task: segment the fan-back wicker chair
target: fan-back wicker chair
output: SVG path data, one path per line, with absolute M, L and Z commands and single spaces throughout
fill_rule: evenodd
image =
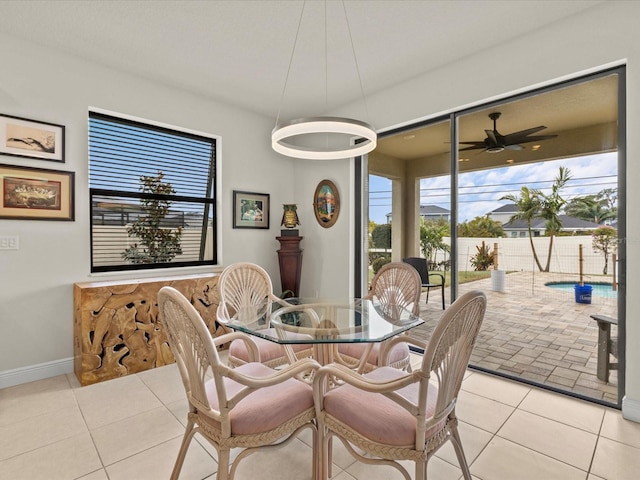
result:
M 321 448 L 320 478 L 324 480 L 330 475 L 329 447 L 332 436 L 337 436 L 355 458 L 366 463 L 389 465 L 398 469 L 406 480 L 411 480 L 411 476 L 397 460 L 410 460 L 415 462 L 415 480 L 427 480 L 427 462 L 444 443 L 451 439 L 465 479 L 472 480 L 457 428 L 455 409 L 458 393 L 486 310 L 486 297 L 481 291 L 472 291 L 461 296 L 445 311 L 426 346 L 419 341 L 411 339 L 414 344 L 426 348 L 420 369 L 409 373 L 389 367 L 380 367 L 365 375 L 361 375 L 341 365 L 328 365 L 317 370 L 314 382 L 314 396 Z M 342 382 L 342 386 L 328 390 L 329 378 L 331 383 Z M 407 342 L 407 338 L 397 337 L 393 340 Z
M 426 298 L 425 303 L 428 303 L 430 288 L 441 288 L 442 308 L 444 311 L 445 307 L 445 291 L 444 293 L 445 282 L 444 275 L 437 273 L 429 273 L 427 260 L 420 257 L 409 257 L 403 259 L 403 262 L 413 266 L 418 272 L 422 283 L 422 287 L 426 287 Z M 439 282 L 435 283 L 431 282 L 431 278 L 440 278 Z
M 248 324 L 257 324 L 264 330 L 266 335 L 276 337 L 275 329 L 269 327 L 269 320 L 274 302 L 287 306 L 291 304 L 274 295 L 271 279 L 265 270 L 256 264 L 245 262 L 239 262 L 228 266 L 223 271 L 219 280 L 220 302 L 217 311 L 217 318 L 219 323 L 226 325 L 232 321 L 241 321 Z M 253 339 L 258 346 L 261 362 L 270 367 L 277 367 L 291 362 L 283 345 L 257 337 Z M 228 361 L 233 367 L 249 362 L 249 353 L 243 341 L 233 341 L 229 347 Z M 297 358 L 310 357 L 313 352 L 312 346 L 308 344 L 293 344 L 288 346 L 289 350 Z M 309 336 L 288 332 L 289 337 L 301 337 L 310 338 Z
M 409 265 L 398 262 L 392 262 L 382 266 L 372 280 L 371 287 L 368 293 L 364 298 L 369 299 L 377 298 L 382 304 L 399 306 L 408 309 L 416 316 L 420 313 L 419 303 L 421 292 L 421 284 L 419 276 L 415 269 Z M 372 344 L 373 346 L 360 343 L 347 343 L 338 345 L 338 350 L 342 363 L 355 366 L 360 362 L 368 347 L 372 347 L 365 362 L 361 364 L 360 371 L 365 372 L 370 371 L 381 365 L 381 349 L 387 348 L 385 342 Z M 410 350 L 408 345 L 404 343 L 396 343 L 389 353 L 387 365 L 397 368 L 408 368 L 410 363 Z
M 204 322 L 195 308 L 181 293 L 172 287 L 163 287 L 157 296 L 161 319 L 166 329 L 170 346 L 176 360 L 185 388 L 189 406 L 188 419 L 183 439 L 171 477 L 174 480 L 178 478 L 191 440 L 195 433 L 199 433 L 211 443 L 218 453 L 218 480 L 232 479 L 240 460 L 260 448 L 272 448 L 285 445 L 305 428 L 312 428 L 314 446 L 312 478 L 317 478 L 317 431 L 314 420 L 315 414 L 311 385 L 298 379 L 319 367 L 318 363 L 308 357 L 277 371 L 257 362 L 247 363 L 234 369 L 220 361 L 216 345 L 230 340 L 246 342 L 247 349 L 256 360 L 258 352 L 256 345 L 248 335 L 236 332 L 212 338 Z M 230 451 L 234 447 L 242 450 L 230 466 Z

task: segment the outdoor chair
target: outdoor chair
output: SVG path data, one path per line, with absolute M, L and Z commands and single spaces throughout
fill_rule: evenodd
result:
M 365 299 L 372 299 L 377 298 L 381 304 L 398 306 L 409 310 L 418 317 L 420 312 L 419 304 L 421 292 L 420 278 L 416 271 L 409 265 L 398 262 L 392 262 L 382 266 L 372 280 L 371 287 Z M 369 345 L 362 343 L 349 343 L 347 344 L 339 344 L 338 351 L 343 363 L 355 365 L 360 362 Z M 397 368 L 407 368 L 410 363 L 410 350 L 408 345 L 404 343 L 399 343 L 389 352 L 387 365 Z M 381 349 L 385 348 L 387 344 L 378 342 L 373 344 L 365 362 L 361 366 L 360 371 L 369 371 L 381 365 Z
M 189 409 L 185 432 L 171 476 L 172 480 L 178 479 L 191 440 L 196 433 L 201 434 L 218 452 L 218 480 L 232 479 L 240 460 L 253 453 L 259 448 L 270 449 L 287 444 L 307 427 L 313 431 L 314 452 L 311 477 L 315 480 L 317 473 L 317 429 L 314 421 L 315 413 L 311 386 L 297 378 L 309 377 L 311 372 L 319 367 L 318 363 L 308 357 L 277 371 L 255 361 L 233 368 L 220 361 L 216 345 L 232 340 L 245 342 L 253 360 L 257 360 L 257 347 L 249 336 L 236 331 L 212 339 L 206 325 L 193 305 L 174 287 L 163 287 L 158 294 L 158 304 L 161 318 L 185 388 Z M 243 449 L 230 465 L 230 451 L 235 448 Z
M 265 335 L 274 337 L 278 334 L 268 325 L 274 302 L 278 305 L 289 306 L 288 302 L 274 295 L 271 279 L 266 271 L 256 264 L 245 262 L 240 262 L 227 266 L 221 274 L 219 281 L 220 302 L 217 311 L 217 318 L 219 323 L 226 325 L 233 321 L 253 324 L 257 322 L 264 327 Z M 261 363 L 274 368 L 291 362 L 283 345 L 255 336 L 254 340 L 258 347 Z M 244 342 L 240 341 L 233 341 L 229 347 L 228 360 L 230 365 L 236 366 L 249 362 L 249 353 Z M 291 344 L 289 352 L 293 353 L 297 359 L 311 356 L 313 352 L 312 346 L 308 344 Z M 309 338 L 311 336 L 288 332 L 288 336 Z
M 402 261 L 414 267 L 418 272 L 421 280 L 422 286 L 426 288 L 426 299 L 425 303 L 428 303 L 430 288 L 441 288 L 442 305 L 442 309 L 445 310 L 445 291 L 444 293 L 445 282 L 444 275 L 437 273 L 430 273 L 428 267 L 426 259 L 419 257 L 410 257 L 402 259 L 404 260 Z M 439 282 L 433 283 L 430 278 L 440 278 Z
M 398 461 L 407 460 L 415 462 L 415 480 L 427 480 L 427 463 L 439 448 L 450 440 L 453 445 L 464 479 L 472 480 L 457 427 L 455 410 L 458 394 L 486 309 L 486 295 L 478 290 L 463 294 L 445 311 L 427 344 L 412 338 L 396 337 L 393 341 L 410 342 L 425 349 L 421 368 L 410 373 L 384 366 L 363 375 L 341 365 L 333 364 L 322 367 L 317 371 L 314 380 L 314 394 L 321 452 L 320 459 L 320 479 L 328 479 L 331 474 L 330 449 L 333 436 L 338 437 L 352 456 L 365 463 L 387 465 L 398 469 L 406 480 L 413 478 Z M 335 389 L 329 387 L 336 384 L 343 384 Z

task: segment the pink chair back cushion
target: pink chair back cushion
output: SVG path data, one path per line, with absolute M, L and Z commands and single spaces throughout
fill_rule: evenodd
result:
M 325 397 L 324 404 L 326 413 L 349 426 L 360 434 L 369 439 L 386 445 L 415 447 L 417 419 L 411 413 L 393 401 L 383 395 L 364 391 L 349 385 L 344 385 L 328 392 Z M 381 381 L 387 381 L 396 379 L 408 374 L 392 367 L 381 367 L 364 376 L 370 379 Z M 412 402 L 417 403 L 419 383 L 415 383 L 397 391 L 397 392 Z M 433 414 L 437 397 L 437 390 L 435 386 L 430 386 L 427 409 L 427 419 Z M 444 425 L 444 421 L 429 430 L 428 434 L 439 429 Z
M 257 343 L 260 353 L 260 362 L 268 362 L 283 357 L 285 354 L 283 346 L 275 342 L 263 339 L 259 337 L 252 336 L 251 338 Z M 229 348 L 229 356 L 248 362 L 249 356 L 245 343 L 241 340 L 233 340 Z M 311 348 L 312 344 L 291 344 L 293 352 L 297 352 Z M 307 339 L 312 338 L 308 335 L 287 332 L 289 338 L 303 337 Z M 265 334 L 277 337 L 277 334 L 274 328 L 265 329 Z
M 230 412 L 231 431 L 233 435 L 255 434 L 271 430 L 314 406 L 311 386 L 295 379 L 289 379 L 282 383 L 272 386 L 259 389 L 243 399 Z M 276 371 L 259 363 L 249 363 L 235 368 L 236 371 L 248 376 L 257 377 L 267 377 Z M 218 397 L 216 391 L 214 381 L 210 380 L 205 385 L 208 398 L 212 409 L 219 411 Z M 244 386 L 228 378 L 224 378 L 228 398 L 237 393 Z
M 339 344 L 339 352 L 350 357 L 359 359 L 362 356 L 365 345 L 364 343 L 347 343 L 343 344 Z M 403 360 L 411 355 L 408 345 L 405 343 L 401 343 L 394 346 L 391 351 L 389 357 L 389 364 L 394 364 Z M 378 365 L 378 359 L 380 348 L 380 343 L 375 343 L 367 359 L 367 363 L 374 365 Z

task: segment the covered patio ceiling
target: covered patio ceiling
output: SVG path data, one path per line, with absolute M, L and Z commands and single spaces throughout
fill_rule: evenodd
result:
M 460 141 L 481 141 L 486 137 L 485 129 L 493 130 L 493 121 L 487 116 L 493 112 L 501 112 L 501 117 L 497 121 L 497 130 L 503 135 L 542 125 L 548 127 L 533 135 L 559 135 L 554 139 L 522 144 L 523 150 L 507 150 L 497 153 L 486 152 L 481 149 L 460 152 L 459 171 L 471 171 L 502 166 L 550 160 L 617 150 L 618 94 L 618 76 L 613 74 L 601 78 L 547 92 L 483 109 L 462 116 L 459 121 Z M 370 154 L 371 165 L 400 160 L 424 165 L 424 175 L 436 176 L 450 173 L 450 123 L 446 120 L 438 123 L 412 128 L 387 136 L 381 135 L 376 150 Z M 461 149 L 467 146 L 460 144 Z

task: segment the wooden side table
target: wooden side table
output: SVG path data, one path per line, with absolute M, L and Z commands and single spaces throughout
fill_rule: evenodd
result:
M 279 263 L 282 291 L 290 290 L 295 297 L 299 296 L 299 290 L 301 277 L 302 257 L 302 251 L 300 248 L 300 241 L 304 238 L 300 236 L 279 236 L 275 238 L 280 242 L 280 248 L 278 252 Z

